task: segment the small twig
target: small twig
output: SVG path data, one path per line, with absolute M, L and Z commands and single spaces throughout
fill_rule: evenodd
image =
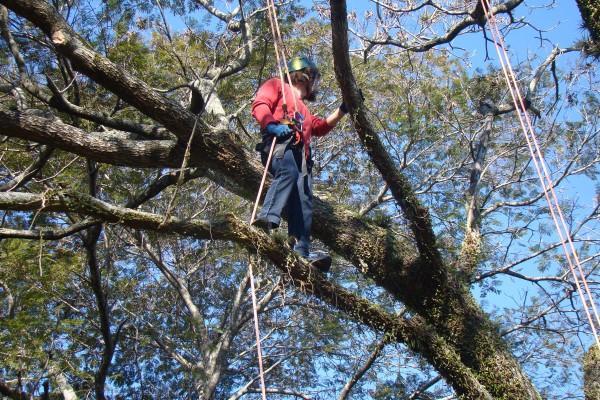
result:
M 193 129 L 187 144 L 182 164 L 180 169 L 179 174 L 178 180 L 175 189 L 175 191 L 168 205 L 163 221 L 160 223 L 159 228 L 163 226 L 169 218 L 174 203 L 178 194 L 180 187 L 184 180 L 185 171 L 189 162 L 191 151 L 191 145 L 193 141 L 195 134 L 196 129 L 200 114 L 197 114 L 194 123 Z

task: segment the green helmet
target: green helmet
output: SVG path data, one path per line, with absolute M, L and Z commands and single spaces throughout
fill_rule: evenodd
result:
M 305 69 L 310 69 L 314 74 L 319 75 L 318 69 L 315 63 L 309 58 L 305 56 L 296 56 L 289 60 L 288 64 L 288 68 L 289 72 L 299 71 Z

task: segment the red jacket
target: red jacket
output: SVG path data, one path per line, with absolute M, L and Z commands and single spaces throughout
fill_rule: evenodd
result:
M 283 99 L 280 79 L 276 78 L 271 78 L 260 87 L 252 104 L 252 115 L 259 123 L 263 130 L 270 122 L 279 122 L 284 116 L 282 107 Z M 327 124 L 326 120 L 312 115 L 309 110 L 299 97 L 297 97 L 297 111 L 304 116 L 303 131 L 303 138 L 307 152 L 312 136 L 323 136 L 330 132 L 333 128 Z M 292 86 L 286 83 L 285 86 L 285 91 L 288 113 L 291 118 L 294 114 L 294 100 L 295 92 Z

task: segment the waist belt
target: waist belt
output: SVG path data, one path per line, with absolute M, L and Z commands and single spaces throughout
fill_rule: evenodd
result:
M 288 149 L 296 152 L 300 152 L 301 161 L 299 166 L 302 176 L 308 175 L 312 166 L 312 160 L 309 160 L 309 154 L 306 153 L 306 147 L 302 141 L 296 144 L 291 141 L 295 138 L 293 136 L 283 141 L 275 144 L 275 146 L 272 157 L 282 158 Z M 268 153 L 273 139 L 273 137 L 269 135 L 265 135 L 262 142 L 258 143 L 255 147 L 255 150 L 261 153 L 261 160 L 264 166 L 265 165 L 268 157 Z M 294 157 L 297 163 L 298 165 L 298 159 Z

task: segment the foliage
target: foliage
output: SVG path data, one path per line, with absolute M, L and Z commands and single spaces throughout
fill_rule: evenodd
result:
M 104 388 L 107 398 L 195 398 L 216 399 L 259 398 L 254 336 L 247 270 L 251 261 L 256 271 L 267 382 L 282 397 L 334 398 L 366 361 L 385 333 L 369 329 L 334 306 L 309 295 L 309 289 L 290 285 L 291 276 L 278 272 L 267 259 L 256 259 L 239 243 L 130 228 L 118 221 L 104 222 L 98 239 L 88 244 L 94 230 L 89 227 L 59 240 L 17 239 L 4 232 L 0 247 L 0 381 L 39 396 L 47 380 L 54 395 L 62 390 L 58 382 L 60 370 L 80 398 L 101 397 L 96 386 L 107 347 L 107 334 L 116 344 Z M 396 168 L 405 176 L 432 219 L 439 252 L 452 274 L 480 300 L 512 352 L 544 397 L 581 396 L 579 359 L 588 328 L 582 319 L 573 283 L 564 266 L 515 112 L 494 115 L 491 130 L 486 132 L 481 103 L 504 107 L 510 100 L 501 72 L 493 67 L 474 69 L 443 46 L 429 51 L 400 51 L 395 46 L 369 46 L 369 35 L 378 30 L 406 39 L 400 24 L 410 18 L 407 30 L 423 24 L 436 33 L 463 14 L 420 11 L 397 13 L 378 7 L 362 20 L 352 15 L 352 68 L 364 95 L 367 113 Z M 112 0 L 94 3 L 56 0 L 54 5 L 91 48 L 177 104 L 188 105 L 189 82 L 202 78 L 215 84 L 211 93 L 228 115 L 203 115 L 201 125 L 211 135 L 230 135 L 217 126 L 222 117 L 239 147 L 251 152 L 259 134 L 248 104 L 260 83 L 276 73 L 270 33 L 258 1 L 240 2 L 252 32 L 232 26 L 242 20 L 237 13 L 228 22 L 197 1 Z M 597 186 L 599 154 L 597 66 L 573 57 L 555 73 L 545 70 L 529 99 L 537 111 L 536 125 L 551 174 L 562 194 L 564 210 L 584 266 L 592 278 L 598 274 L 598 207 L 571 193 L 573 186 Z M 413 244 L 410 225 L 357 136 L 351 118 L 345 118 L 333 134 L 313 140 L 315 194 L 392 237 Z M 48 93 L 47 78 L 56 83 L 71 103 L 111 119 L 160 128 L 152 116 L 127 103 L 116 91 L 74 70 L 70 61 L 52 51 L 48 41 L 30 22 L 10 12 L 10 26 L 28 70 L 27 78 Z M 177 169 L 128 167 L 100 162 L 96 168 L 83 156 L 57 149 L 48 161 L 17 190 L 28 193 L 79 192 L 124 207 Z M 213 164 L 199 164 L 186 172 L 199 174 L 187 182 L 173 182 L 143 201 L 138 210 L 188 221 L 216 221 L 225 214 L 248 220 L 252 204 L 232 191 Z M 446 383 L 422 355 L 412 352 L 407 343 L 388 343 L 352 391 L 350 398 L 396 399 L 452 396 L 452 381 Z M 322 68 L 321 96 L 310 109 L 325 116 L 342 102 L 332 65 L 331 28 L 323 2 L 315 1 L 313 10 L 287 3 L 278 8 L 288 52 L 310 54 Z M 416 319 L 417 315 L 364 272 L 365 267 L 337 255 L 329 280 L 399 318 Z M 27 91 L 25 109 L 50 110 L 65 122 L 84 131 L 120 140 L 151 141 L 137 132 L 124 132 L 99 121 L 51 106 L 46 97 Z M 59 230 L 86 220 L 84 213 L 50 212 L 5 211 L 2 227 L 27 231 L 34 229 Z M 37 159 L 43 148 L 28 140 L 7 137 L 3 142 L 0 184 L 8 183 Z M 471 229 L 480 233 L 481 245 L 472 273 L 462 276 L 462 245 Z M 27 86 L 4 40 L 0 45 L 0 72 L 12 86 Z M 526 81 L 544 60 L 533 58 L 518 65 L 516 73 Z M 242 70 L 230 75 L 222 72 L 241 57 L 249 40 L 254 46 Z M 0 103 L 2 109 L 19 109 L 16 96 L 9 90 Z M 237 7 L 236 1 L 205 2 L 225 13 Z M 484 152 L 481 175 L 475 183 L 473 171 L 478 149 Z M 475 225 L 467 227 L 467 213 L 477 209 Z M 177 138 L 177 148 L 185 148 L 187 141 Z M 100 285 L 94 284 L 94 271 L 100 275 Z M 478 200 L 471 206 L 469 194 Z

